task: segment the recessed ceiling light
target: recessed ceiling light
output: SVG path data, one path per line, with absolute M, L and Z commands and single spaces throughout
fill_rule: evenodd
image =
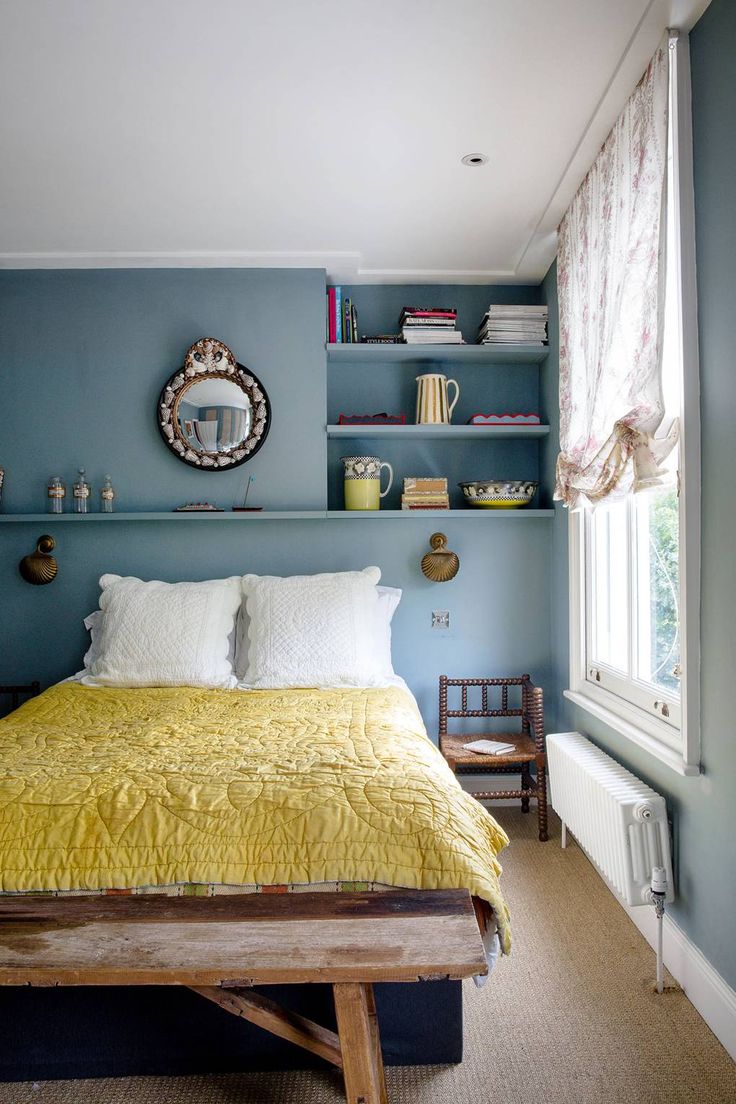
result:
M 479 167 L 487 163 L 488 159 L 487 155 L 479 153 L 472 153 L 466 155 L 461 158 L 462 164 L 471 167 Z

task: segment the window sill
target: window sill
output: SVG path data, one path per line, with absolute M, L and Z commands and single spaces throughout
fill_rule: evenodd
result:
M 700 766 L 687 763 L 683 760 L 682 752 L 671 747 L 585 693 L 566 689 L 564 697 L 596 718 L 618 733 L 625 737 L 679 774 L 685 776 L 694 776 L 700 773 Z

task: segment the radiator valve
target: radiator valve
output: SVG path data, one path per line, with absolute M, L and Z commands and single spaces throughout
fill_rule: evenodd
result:
M 652 872 L 650 895 L 650 899 L 655 908 L 656 918 L 660 918 L 664 915 L 665 907 L 665 900 L 667 889 L 667 878 L 666 869 L 661 867 L 653 867 Z

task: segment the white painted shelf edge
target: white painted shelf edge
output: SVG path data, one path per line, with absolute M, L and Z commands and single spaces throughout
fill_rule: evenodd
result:
M 178 513 L 174 512 L 121 512 L 109 514 L 91 513 L 85 515 L 36 513 L 0 514 L 0 523 L 31 523 L 35 525 L 43 524 L 50 528 L 61 522 L 78 524 L 126 522 L 209 521 L 248 522 L 278 520 L 384 520 L 433 518 L 460 519 L 516 518 L 522 520 L 550 518 L 554 516 L 554 509 L 504 508 L 500 509 L 463 509 L 410 511 L 394 510 L 364 511 L 331 510 L 311 511 L 268 511 L 244 513 L 227 511 Z
M 462 345 L 370 344 L 359 343 L 351 344 L 328 344 L 326 348 L 328 363 L 405 362 L 483 363 L 504 365 L 517 363 L 536 364 L 542 363 L 548 357 L 549 347 L 545 346 L 506 344 L 502 345 L 489 345 L 467 344 Z
M 550 427 L 546 425 L 420 425 L 413 424 L 405 425 L 337 425 L 331 424 L 326 426 L 327 438 L 361 438 L 392 439 L 396 438 L 411 439 L 457 439 L 481 441 L 495 438 L 500 439 L 519 438 L 534 439 L 544 437 L 550 433 Z

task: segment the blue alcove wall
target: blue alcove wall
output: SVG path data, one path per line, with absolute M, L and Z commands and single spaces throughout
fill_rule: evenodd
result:
M 4 336 L 0 465 L 7 469 L 2 511 L 27 514 L 44 511 L 47 477 L 59 473 L 70 485 L 77 467 L 84 465 L 92 482 L 94 507 L 103 474 L 112 474 L 120 511 L 168 510 L 185 500 L 208 499 L 226 508 L 237 501 L 248 474 L 255 476 L 251 497 L 270 510 L 325 510 L 339 505 L 340 455 L 354 450 L 352 441 L 329 442 L 329 464 L 325 425 L 341 408 L 381 410 L 401 405 L 412 418 L 414 367 L 328 365 L 324 345 L 325 274 L 318 270 L 223 270 L 21 271 L 0 273 L 0 327 Z M 394 663 L 418 697 L 430 734 L 436 731 L 437 676 L 530 673 L 543 685 L 553 685 L 548 577 L 550 521 L 509 517 L 459 518 L 201 521 L 33 522 L 0 525 L 0 619 L 3 640 L 0 680 L 51 683 L 80 668 L 86 638 L 81 619 L 97 605 L 99 575 L 107 571 L 175 581 L 249 572 L 284 574 L 380 565 L 384 582 L 405 592 L 394 622 Z M 264 381 L 273 406 L 273 426 L 267 442 L 253 461 L 231 473 L 205 473 L 182 464 L 164 447 L 155 423 L 155 403 L 164 380 L 178 367 L 189 344 L 205 334 L 221 338 Z M 401 475 L 447 470 L 452 477 L 537 476 L 539 467 L 537 442 L 474 445 L 410 444 L 373 442 L 371 448 L 395 463 L 398 489 Z M 400 306 L 414 301 L 458 304 L 460 325 L 470 341 L 489 301 L 540 301 L 540 288 L 419 287 L 358 287 L 346 289 L 358 306 L 362 332 L 395 329 Z M 540 408 L 540 379 L 557 366 L 458 367 L 461 390 L 460 422 L 477 409 Z M 16 565 L 45 530 L 56 539 L 60 574 L 51 586 L 34 588 L 21 581 Z M 441 586 L 427 582 L 418 568 L 432 531 L 443 529 L 463 564 L 455 581 Z M 431 629 L 432 609 L 450 609 L 450 631 Z M 556 706 L 550 694 L 550 724 Z

